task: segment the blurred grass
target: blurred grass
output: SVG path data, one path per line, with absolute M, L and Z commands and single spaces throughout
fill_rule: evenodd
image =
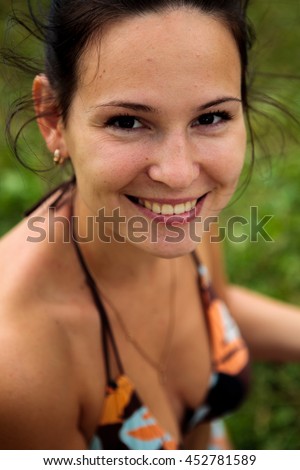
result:
M 231 215 L 241 215 L 249 219 L 250 206 L 258 206 L 260 218 L 266 215 L 274 215 L 266 229 L 275 242 L 267 243 L 262 239 L 257 243 L 247 241 L 240 244 L 226 243 L 226 257 L 229 276 L 232 282 L 244 285 L 277 298 L 300 304 L 300 285 L 299 264 L 300 242 L 300 140 L 295 141 L 300 129 L 284 117 L 279 118 L 286 132 L 285 155 L 282 154 L 282 140 L 274 125 L 277 114 L 268 109 L 272 119 L 268 121 L 255 119 L 254 126 L 264 143 L 268 142 L 268 151 L 271 156 L 271 162 L 259 148 L 253 177 L 250 185 L 242 196 L 225 210 L 223 217 L 224 224 Z M 278 365 L 255 364 L 252 390 L 248 400 L 239 412 L 227 420 L 236 449 L 300 449 L 300 364 Z M 259 42 L 253 53 L 253 61 L 261 71 L 276 74 L 300 75 L 300 57 L 299 53 L 300 37 L 300 0 L 254 0 L 251 9 L 251 17 L 256 26 Z M 1 64 L 0 85 L 1 100 L 0 115 L 1 128 L 0 135 L 0 234 L 4 234 L 21 219 L 23 211 L 38 199 L 48 188 L 50 183 L 25 170 L 17 163 L 7 147 L 4 136 L 5 119 L 10 101 L 26 88 L 30 89 L 30 82 L 14 73 L 9 75 Z M 300 81 L 291 78 L 283 80 L 257 75 L 256 86 L 273 96 L 278 96 L 300 117 Z M 2 43 L 7 25 L 7 15 L 12 2 L 2 0 L 0 7 L 0 34 Z M 35 124 L 30 126 L 29 139 L 38 154 L 44 155 L 44 149 Z M 23 140 L 26 155 L 30 153 L 27 141 Z M 266 110 L 266 106 L 259 105 L 259 109 Z M 31 46 L 36 56 L 36 46 Z M 22 39 L 16 38 L 15 45 Z
M 259 152 L 252 179 L 248 188 L 238 201 L 225 210 L 223 215 L 224 223 L 228 217 L 238 214 L 243 216 L 249 220 L 250 206 L 258 206 L 259 219 L 266 215 L 272 215 L 273 219 L 266 225 L 267 231 L 275 242 L 269 243 L 261 239 L 258 244 L 249 241 L 239 244 L 226 243 L 226 263 L 230 280 L 276 298 L 295 303 L 300 305 L 300 276 L 299 271 L 300 237 L 300 141 L 298 137 L 300 129 L 282 115 L 280 119 L 285 135 L 284 146 L 280 135 L 270 121 L 265 121 L 258 118 L 254 123 L 255 129 L 267 145 L 267 152 L 272 159 L 267 158 L 263 152 Z M 253 384 L 249 399 L 238 413 L 227 420 L 234 444 L 239 449 L 300 449 L 300 364 L 279 365 L 263 364 L 255 364 L 253 371 Z M 260 0 L 252 3 L 251 16 L 257 30 L 258 42 L 253 54 L 254 62 L 260 71 L 275 74 L 288 74 L 290 78 L 284 80 L 258 76 L 256 86 L 272 96 L 277 97 L 289 107 L 298 119 L 300 114 L 300 78 L 292 79 L 293 75 L 300 77 L 300 57 L 299 53 L 300 37 L 299 23 L 300 19 L 300 4 L 299 0 L 271 1 Z M 278 114 L 270 113 L 275 119 Z
M 247 191 L 237 203 L 225 211 L 223 218 L 237 214 L 243 216 L 249 220 L 250 206 L 258 206 L 260 220 L 264 215 L 273 215 L 273 219 L 264 227 L 275 242 L 266 242 L 261 239 L 258 243 L 247 241 L 240 244 L 233 244 L 226 242 L 226 252 L 227 268 L 231 281 L 246 286 L 262 293 L 300 305 L 300 286 L 299 265 L 300 241 L 300 217 L 299 213 L 300 201 L 299 183 L 300 173 L 297 151 L 296 149 L 282 161 L 274 161 L 272 172 L 268 178 L 255 174 Z M 241 449 L 300 449 L 300 364 L 282 365 L 256 364 L 254 367 L 252 388 L 249 399 L 238 413 L 231 417 L 228 422 L 236 448 Z M 244 232 L 250 234 L 245 226 Z

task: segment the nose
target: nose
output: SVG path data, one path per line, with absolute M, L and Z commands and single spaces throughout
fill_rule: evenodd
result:
M 148 170 L 148 176 L 154 181 L 163 183 L 170 188 L 178 190 L 186 189 L 198 178 L 200 171 L 200 164 L 196 157 L 196 153 L 195 149 L 187 136 L 179 134 L 175 135 L 173 134 L 160 143 L 157 149 L 153 149 L 154 155 L 152 155 L 152 163 Z

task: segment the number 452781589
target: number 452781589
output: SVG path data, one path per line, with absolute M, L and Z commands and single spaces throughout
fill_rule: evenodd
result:
M 190 455 L 185 459 L 185 463 L 186 463 L 192 466 L 210 466 L 214 465 L 223 466 L 239 466 L 237 465 L 252 466 L 256 461 L 256 455 L 249 455 L 233 454 L 229 455 L 211 454 L 204 454 L 200 455 L 195 455 Z

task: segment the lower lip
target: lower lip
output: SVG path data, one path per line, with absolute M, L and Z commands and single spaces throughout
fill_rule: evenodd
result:
M 166 225 L 175 225 L 177 224 L 182 225 L 187 224 L 193 221 L 201 214 L 202 208 L 207 196 L 207 194 L 201 198 L 197 204 L 192 210 L 187 212 L 180 215 L 169 215 L 155 214 L 154 212 L 139 204 L 132 203 L 147 217 L 151 219 L 157 223 L 162 223 Z

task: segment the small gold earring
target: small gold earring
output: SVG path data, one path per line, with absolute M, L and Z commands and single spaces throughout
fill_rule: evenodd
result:
M 55 165 L 62 165 L 64 162 L 64 158 L 62 157 L 59 149 L 56 149 L 54 153 L 54 158 L 53 160 Z

